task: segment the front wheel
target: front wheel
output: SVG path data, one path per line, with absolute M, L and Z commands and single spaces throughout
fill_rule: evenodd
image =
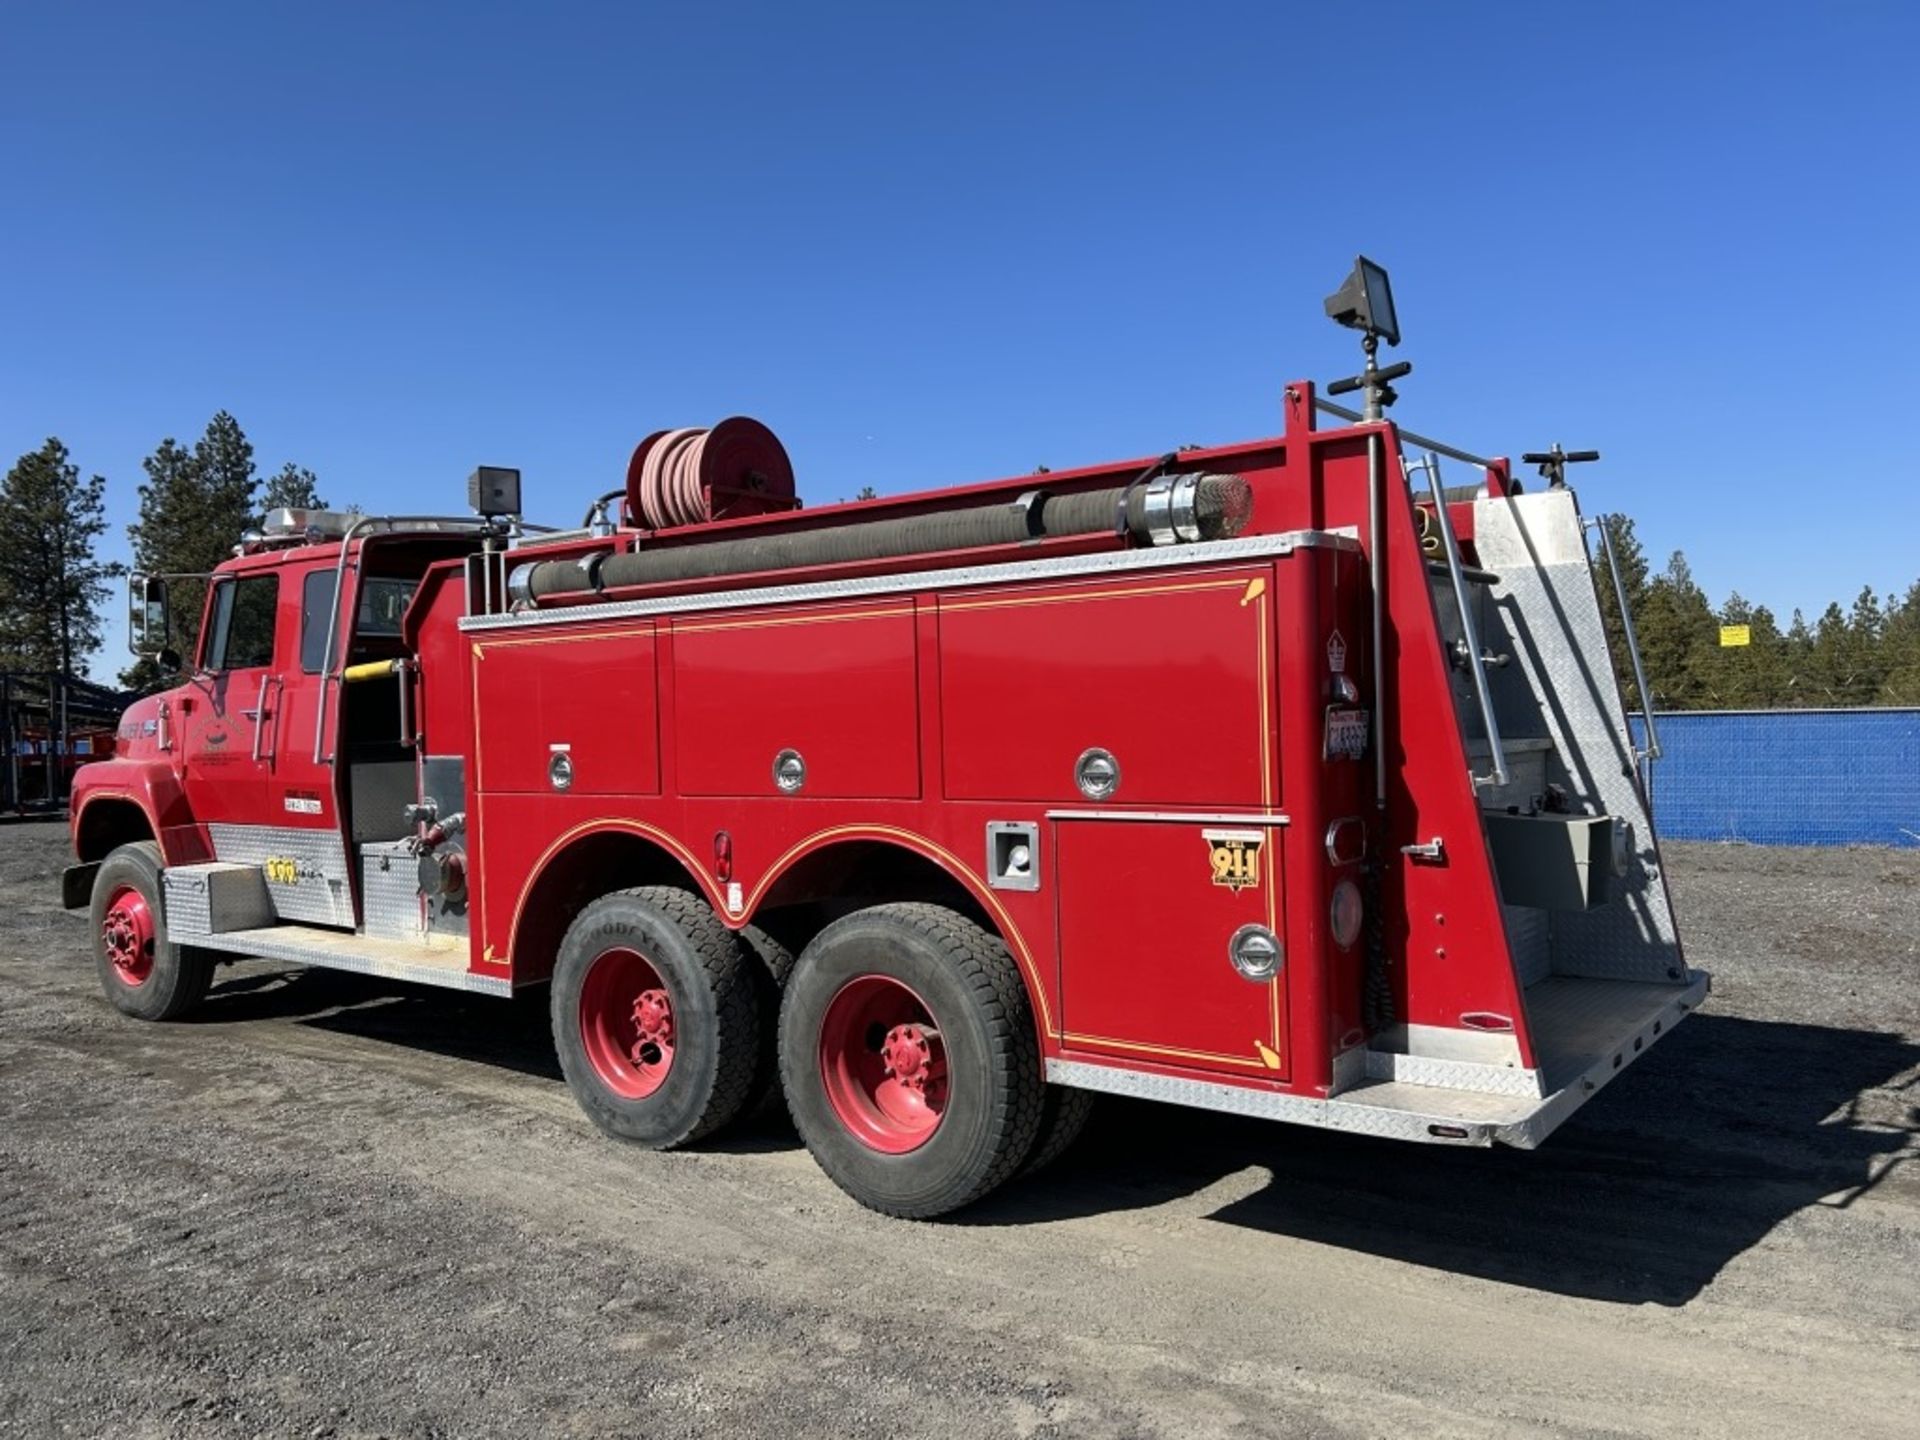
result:
M 900 903 L 866 909 L 826 927 L 803 952 L 786 987 L 780 1022 L 781 1079 L 793 1120 L 813 1156 L 834 1182 L 868 1208 L 904 1218 L 932 1218 L 976 1201 L 1015 1173 L 1033 1149 L 1042 1114 L 1042 1080 L 1033 1018 L 1022 976 L 999 940 L 959 913 L 931 904 Z
M 210 987 L 215 961 L 209 952 L 172 943 L 168 938 L 162 894 L 163 857 L 154 841 L 140 841 L 120 846 L 109 854 L 94 878 L 90 914 L 96 949 L 96 966 L 106 998 L 120 1011 L 136 1018 L 159 1021 L 178 1019 L 199 1005 Z

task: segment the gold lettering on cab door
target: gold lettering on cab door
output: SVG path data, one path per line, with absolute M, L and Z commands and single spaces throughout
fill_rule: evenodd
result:
M 1260 886 L 1260 854 L 1265 835 L 1259 831 L 1203 830 L 1203 837 L 1208 844 L 1212 883 L 1235 892 Z

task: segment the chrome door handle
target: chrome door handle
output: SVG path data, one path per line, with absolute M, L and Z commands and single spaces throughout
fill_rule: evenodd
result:
M 262 675 L 255 708 L 243 709 L 240 713 L 254 723 L 251 751 L 251 759 L 257 763 L 262 757 L 262 726 L 261 717 L 265 709 L 265 698 L 268 688 L 274 677 L 270 675 Z

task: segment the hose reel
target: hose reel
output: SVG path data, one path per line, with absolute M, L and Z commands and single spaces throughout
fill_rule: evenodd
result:
M 780 441 L 765 424 L 737 415 L 708 428 L 683 428 L 653 432 L 634 449 L 627 471 L 626 508 L 628 523 L 653 530 L 662 530 L 714 520 L 782 512 L 798 508 L 792 463 Z

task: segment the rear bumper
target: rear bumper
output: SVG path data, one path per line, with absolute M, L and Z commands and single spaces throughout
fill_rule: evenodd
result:
M 62 905 L 69 910 L 87 908 L 91 902 L 93 884 L 102 862 L 95 861 L 66 866 L 62 873 L 61 880 Z
M 1386 1079 L 1365 1079 L 1329 1098 L 1293 1095 L 1069 1060 L 1049 1059 L 1047 1079 L 1066 1086 L 1393 1139 L 1454 1145 L 1536 1147 L 1589 1099 L 1669 1033 L 1710 991 L 1706 972 L 1691 971 L 1686 984 L 1660 987 L 1660 996 L 1607 1036 L 1607 1043 L 1546 1072 L 1553 1088 L 1543 1095 L 1511 1095 Z

